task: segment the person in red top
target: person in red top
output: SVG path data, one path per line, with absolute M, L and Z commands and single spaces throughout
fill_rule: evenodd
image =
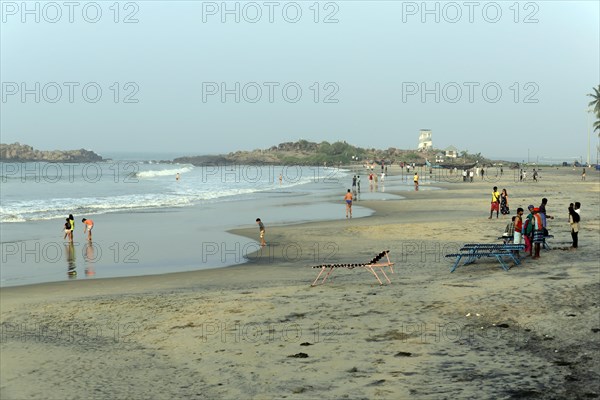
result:
M 94 224 L 92 220 L 90 219 L 83 218 L 82 221 L 82 222 L 84 225 L 84 235 L 87 231 L 88 235 L 88 241 L 91 241 L 92 239 L 92 231 Z
M 518 209 L 517 207 L 517 214 L 515 220 L 515 228 L 514 233 L 515 231 L 514 240 L 514 244 L 522 244 L 522 229 L 523 223 L 522 216 L 524 212 L 523 208 L 519 207 Z

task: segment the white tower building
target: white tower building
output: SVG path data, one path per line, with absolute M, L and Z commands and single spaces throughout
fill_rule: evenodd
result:
M 433 147 L 432 140 L 432 134 L 431 130 L 427 129 L 421 129 L 420 132 L 419 139 L 418 150 L 425 150 L 429 149 Z

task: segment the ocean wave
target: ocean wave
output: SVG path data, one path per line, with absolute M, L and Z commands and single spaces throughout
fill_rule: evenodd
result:
M 136 173 L 135 176 L 141 178 L 149 178 L 167 176 L 174 176 L 178 173 L 183 174 L 192 171 L 194 167 L 189 166 L 185 166 L 185 167 L 174 169 L 157 170 L 141 171 Z

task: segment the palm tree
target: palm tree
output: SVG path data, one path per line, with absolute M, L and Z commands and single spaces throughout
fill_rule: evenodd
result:
M 594 122 L 594 131 L 598 130 L 599 132 L 599 137 L 600 135 L 600 85 L 597 86 L 599 87 L 594 87 L 593 89 L 595 93 L 591 93 L 587 95 L 591 97 L 595 100 L 592 100 L 588 105 L 589 107 L 593 107 L 593 110 L 596 115 L 597 119 L 598 120 Z

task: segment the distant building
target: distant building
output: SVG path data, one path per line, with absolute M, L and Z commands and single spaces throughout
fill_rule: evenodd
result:
M 435 162 L 438 163 L 443 163 L 444 161 L 445 154 L 441 152 L 438 152 L 435 156 Z
M 427 129 L 421 129 L 420 131 L 418 149 L 420 151 L 431 149 L 433 147 L 432 140 L 432 134 L 431 130 Z
M 449 158 L 457 158 L 458 156 L 458 150 L 457 148 L 453 146 L 450 146 L 445 149 L 445 156 Z

